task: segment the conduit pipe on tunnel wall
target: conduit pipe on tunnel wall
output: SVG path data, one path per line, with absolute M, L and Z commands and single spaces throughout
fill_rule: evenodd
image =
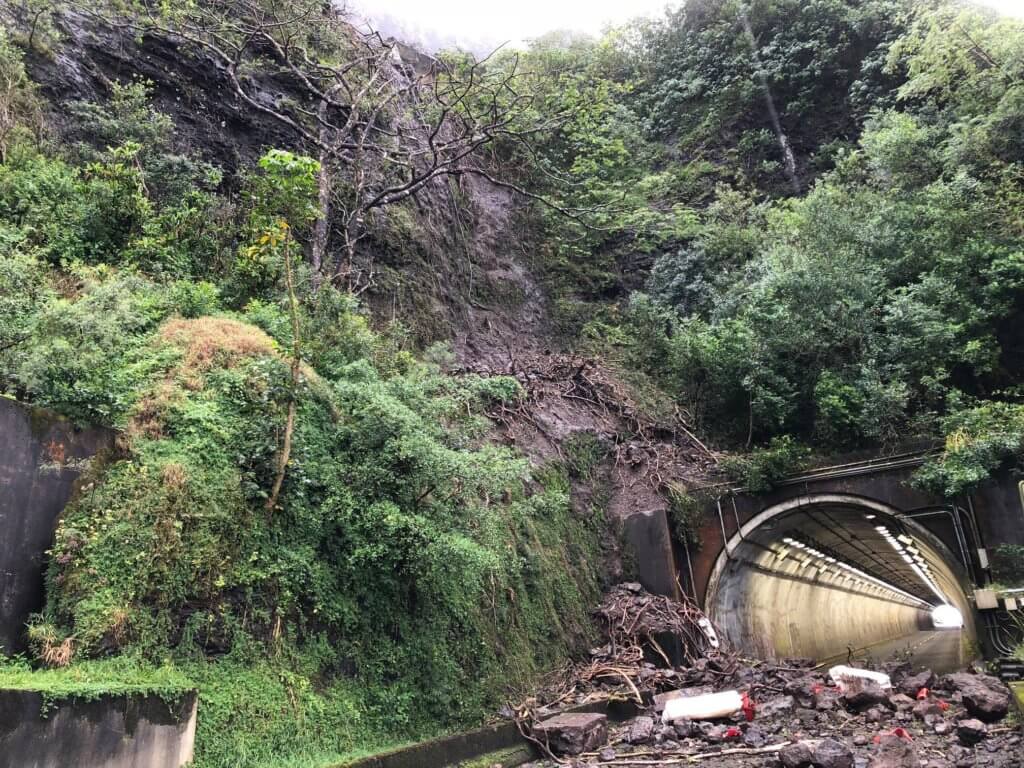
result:
M 731 644 L 749 652 L 770 656 L 796 655 L 823 658 L 846 653 L 849 647 L 860 648 L 931 628 L 931 605 L 879 587 L 866 585 L 850 590 L 851 580 L 827 562 L 811 567 L 779 552 L 778 534 L 763 525 L 777 518 L 821 524 L 819 511 L 827 512 L 828 519 L 862 527 L 866 533 L 873 524 L 864 514 L 883 516 L 892 526 L 906 530 L 929 557 L 942 592 L 964 616 L 966 639 L 975 639 L 973 607 L 965 595 L 966 581 L 957 560 L 938 539 L 895 509 L 874 500 L 842 494 L 826 493 L 787 500 L 756 515 L 729 538 L 713 569 L 704 604 Z M 863 565 L 856 556 L 846 562 Z

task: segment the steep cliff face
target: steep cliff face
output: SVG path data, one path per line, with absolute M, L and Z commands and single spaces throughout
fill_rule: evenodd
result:
M 136 36 L 126 27 L 118 27 L 85 13 L 69 10 L 53 17 L 59 40 L 47 52 L 29 51 L 26 64 L 46 101 L 48 127 L 62 142 L 91 141 L 67 110 L 71 103 L 83 101 L 102 103 L 109 98 L 113 84 L 142 80 L 151 82 L 154 107 L 174 120 L 177 149 L 224 169 L 227 189 L 237 187 L 239 173 L 270 147 L 288 148 L 314 154 L 289 127 L 255 110 L 240 98 L 217 60 L 169 36 L 155 33 Z M 387 211 L 373 226 L 365 248 L 375 276 L 364 296 L 381 321 L 402 320 L 419 344 L 471 334 L 478 317 L 467 309 L 474 306 L 496 307 L 493 298 L 518 306 L 520 297 L 539 299 L 523 269 L 510 261 L 523 237 L 512 232 L 517 205 L 511 194 L 463 176 L 460 180 L 436 179 L 400 210 Z M 242 74 L 258 100 L 274 107 L 300 101 L 302 92 L 285 74 L 270 67 Z M 528 311 L 537 317 L 537 306 Z M 487 317 L 478 318 L 485 328 Z
M 602 480 L 597 494 L 590 482 L 578 482 L 577 506 L 600 509 L 619 521 L 646 515 L 642 536 L 656 538 L 667 547 L 666 486 L 707 473 L 715 463 L 714 456 L 689 434 L 676 413 L 652 417 L 615 372 L 600 360 L 566 354 L 549 330 L 548 298 L 531 268 L 539 231 L 528 202 L 473 175 L 435 178 L 406 203 L 384 209 L 372 223 L 361 249 L 373 276 L 361 296 L 378 323 L 401 322 L 421 349 L 437 341 L 450 341 L 456 372 L 512 375 L 522 383 L 527 396 L 518 408 L 495 413 L 494 439 L 515 446 L 538 464 L 554 460 L 572 463 L 583 442 L 591 445 Z M 238 187 L 241 174 L 269 147 L 283 147 L 314 154 L 292 130 L 243 101 L 226 73 L 213 58 L 164 34 L 135 35 L 129 30 L 80 12 L 68 11 L 54 19 L 61 39 L 49 54 L 32 53 L 28 65 L 48 102 L 49 123 L 64 141 L 89 141 L 66 109 L 74 101 L 105 102 L 115 82 L 150 80 L 156 108 L 173 118 L 176 142 L 182 154 L 195 154 L 225 170 L 224 186 L 229 191 Z M 277 108 L 293 108 L 303 91 L 281 71 L 270 67 L 244 73 L 250 94 Z

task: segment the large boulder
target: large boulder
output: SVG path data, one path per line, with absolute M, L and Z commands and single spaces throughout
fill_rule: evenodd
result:
M 965 707 L 970 715 L 986 722 L 994 722 L 1006 716 L 1009 710 L 1010 698 L 1010 690 L 999 679 L 989 675 L 962 673 L 955 673 L 943 677 L 940 684 L 945 689 L 959 692 Z
M 553 753 L 565 755 L 575 755 L 596 750 L 604 746 L 608 738 L 608 724 L 606 715 L 594 713 L 564 713 L 547 719 L 534 726 L 532 732 L 534 737 L 547 745 Z

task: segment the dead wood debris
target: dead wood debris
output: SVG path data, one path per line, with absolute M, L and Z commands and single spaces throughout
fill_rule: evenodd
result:
M 677 600 L 648 593 L 637 583 L 625 583 L 613 588 L 593 613 L 606 643 L 590 651 L 588 660 L 568 664 L 555 672 L 535 694 L 521 702 L 513 711 L 521 732 L 551 759 L 558 760 L 549 747 L 532 736 L 533 725 L 561 708 L 586 705 L 604 701 L 632 701 L 640 707 L 650 705 L 655 694 L 680 687 L 714 683 L 733 676 L 738 664 L 737 655 L 718 646 L 717 636 L 705 614 L 689 599 Z
M 613 442 L 614 463 L 620 474 L 629 475 L 628 484 L 644 482 L 654 488 L 661 488 L 678 479 L 681 469 L 706 473 L 716 469 L 718 458 L 694 433 L 687 415 L 677 406 L 671 415 L 659 419 L 651 415 L 605 365 L 593 358 L 566 354 L 535 354 L 519 357 L 510 355 L 508 365 L 502 370 L 478 367 L 464 372 L 487 376 L 500 375 L 514 376 L 524 388 L 524 397 L 516 403 L 500 403 L 486 414 L 500 425 L 510 442 L 520 442 L 524 424 L 547 436 L 547 429 L 535 417 L 542 402 L 560 398 L 580 405 L 588 411 L 594 422 L 605 426 Z M 554 448 L 559 451 L 558 440 L 553 439 Z

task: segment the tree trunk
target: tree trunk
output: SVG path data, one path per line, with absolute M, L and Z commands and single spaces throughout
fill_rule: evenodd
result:
M 319 116 L 321 121 L 318 184 L 318 203 L 319 215 L 314 225 L 311 258 L 313 289 L 318 289 L 322 279 L 322 270 L 326 257 L 329 238 L 329 231 L 331 211 L 332 173 L 330 166 L 330 154 L 328 150 L 329 130 L 326 126 L 328 101 L 322 100 L 319 109 Z
M 763 71 L 759 57 L 757 43 L 745 11 L 741 11 L 741 20 L 745 34 L 751 47 L 754 63 L 761 86 L 770 120 L 778 143 L 782 152 L 785 172 L 794 193 L 798 196 L 802 191 L 802 184 L 797 171 L 795 157 L 788 139 L 782 128 L 775 102 L 766 76 Z
M 291 383 L 289 397 L 289 405 L 282 448 L 278 463 L 278 469 L 270 496 L 267 503 L 267 509 L 272 512 L 276 507 L 286 473 L 289 460 L 296 413 L 296 400 L 301 364 L 300 333 L 297 304 L 291 259 L 291 233 L 289 228 L 285 238 L 284 246 L 285 274 L 293 333 L 291 368 Z

